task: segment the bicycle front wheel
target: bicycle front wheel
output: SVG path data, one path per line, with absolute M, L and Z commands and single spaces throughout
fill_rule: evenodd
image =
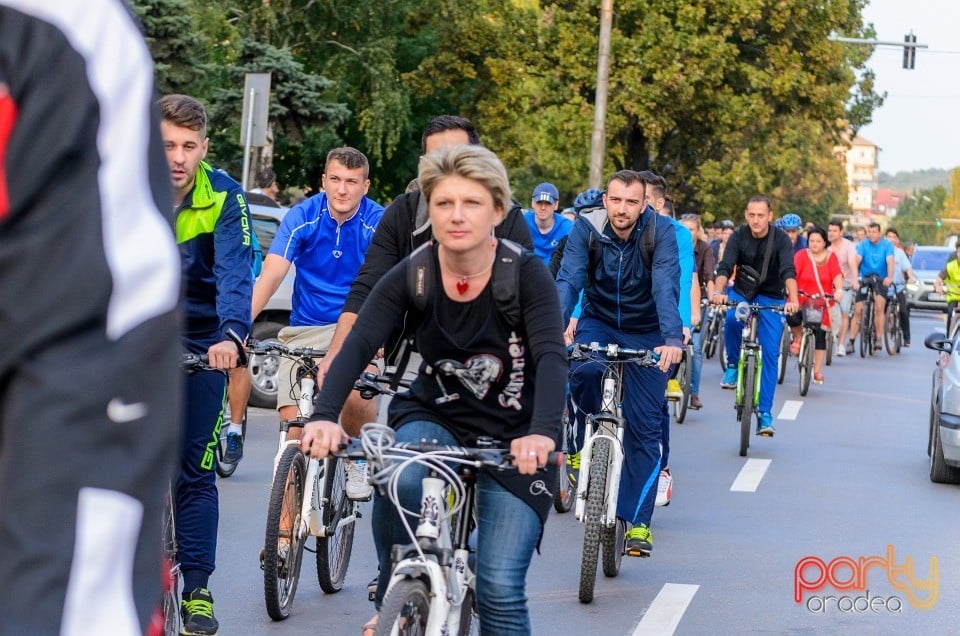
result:
M 266 608 L 271 619 L 278 621 L 286 619 L 290 615 L 298 581 L 304 544 L 299 535 L 300 516 L 306 485 L 306 461 L 298 446 L 287 446 L 278 463 L 270 495 L 263 553 L 261 557 L 261 564 L 264 574 L 264 587 Z
M 783 326 L 782 330 L 780 342 L 778 364 L 778 372 L 777 383 L 782 384 L 784 380 L 790 352 L 791 336 L 790 328 Z
M 740 418 L 740 425 L 739 456 L 746 456 L 749 445 L 749 438 L 752 416 L 755 406 L 754 400 L 755 396 L 756 370 L 756 357 L 749 354 L 744 362 L 744 368 L 742 378 L 742 412 Z
M 164 636 L 179 636 L 181 627 L 180 602 L 180 582 L 175 530 L 175 517 L 172 498 L 172 493 L 168 491 L 164 507 L 162 537 L 163 537 L 162 550 L 164 557 L 163 567 L 165 576 L 162 599 L 162 610 L 164 622 Z
M 684 350 L 684 356 L 680 363 L 676 377 L 681 387 L 683 395 L 680 399 L 672 403 L 676 423 L 680 424 L 684 422 L 688 407 L 692 375 L 693 347 L 689 344 Z
M 813 369 L 814 345 L 812 333 L 805 328 L 801 340 L 801 351 L 798 365 L 799 375 L 799 392 L 801 396 L 806 396 L 808 392 L 810 384 Z
M 884 338 L 884 344 L 888 355 L 894 355 L 899 353 L 898 341 L 899 323 L 899 313 L 894 306 L 888 306 L 885 315 L 885 323 L 883 332 Z
M 593 445 L 590 461 L 585 514 L 585 523 L 579 587 L 579 600 L 583 603 L 589 603 L 593 601 L 601 536 L 603 528 L 602 519 L 605 509 L 605 502 L 608 461 L 610 451 L 608 439 L 597 439 Z
M 342 589 L 351 556 L 354 537 L 355 522 L 340 523 L 355 513 L 355 503 L 347 498 L 345 490 L 346 480 L 344 462 L 338 458 L 330 457 L 325 460 L 325 473 L 327 477 L 324 484 L 322 517 L 326 535 L 316 539 L 316 560 L 318 579 L 321 588 L 325 593 L 332 594 Z
M 384 598 L 378 623 L 375 632 L 376 636 L 383 636 L 415 634 L 420 635 L 425 634 L 430 610 L 430 594 L 426 583 L 419 579 L 408 579 L 398 580 L 387 592 Z

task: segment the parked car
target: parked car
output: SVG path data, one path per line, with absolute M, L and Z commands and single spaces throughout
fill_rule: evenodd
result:
M 942 246 L 917 246 L 911 260 L 911 264 L 918 282 L 917 287 L 909 291 L 908 298 L 908 304 L 911 308 L 932 309 L 940 310 L 945 312 L 947 307 L 945 296 L 934 291 L 934 282 L 950 256 L 956 253 L 954 249 Z
M 289 324 L 295 269 L 292 265 L 290 270 L 273 296 L 265 306 L 252 325 L 251 336 L 260 341 L 277 341 L 277 336 L 280 330 Z M 279 365 L 279 359 L 275 356 L 252 356 L 248 366 L 252 379 L 250 405 L 272 409 L 276 407 Z M 264 255 L 268 253 L 287 208 L 279 206 L 267 197 L 253 193 L 247 193 L 248 203 L 255 232 Z
M 933 375 L 929 422 L 929 429 L 927 453 L 930 458 L 930 480 L 936 483 L 960 484 L 960 334 L 950 340 L 938 331 L 929 335 L 924 341 L 925 347 L 939 352 Z

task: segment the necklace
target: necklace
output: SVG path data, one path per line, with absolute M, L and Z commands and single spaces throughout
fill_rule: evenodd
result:
M 489 265 L 482 270 L 476 273 L 467 275 L 458 274 L 448 267 L 449 273 L 457 278 L 456 289 L 461 296 L 464 295 L 469 288 L 469 280 L 483 275 L 490 271 L 495 260 L 495 252 L 494 256 Z

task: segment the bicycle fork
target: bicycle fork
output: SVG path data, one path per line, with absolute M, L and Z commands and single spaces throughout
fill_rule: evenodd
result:
M 607 469 L 607 488 L 604 517 L 600 522 L 605 526 L 615 525 L 620 482 L 620 475 L 624 457 L 623 448 L 624 420 L 619 416 L 620 408 L 617 392 L 618 379 L 609 373 L 604 375 L 601 406 L 601 415 L 587 416 L 584 447 L 581 453 L 581 460 L 575 509 L 575 518 L 581 522 L 585 522 L 585 507 L 590 485 L 589 479 L 593 445 L 600 439 L 610 440 L 610 447 Z

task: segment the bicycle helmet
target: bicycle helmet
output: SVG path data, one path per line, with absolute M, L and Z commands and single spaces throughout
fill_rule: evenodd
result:
M 778 226 L 785 230 L 800 230 L 803 225 L 801 218 L 796 214 L 786 214 L 778 220 Z
M 603 207 L 603 202 L 602 197 L 603 193 L 600 189 L 590 188 L 578 194 L 574 201 L 573 207 L 577 214 L 585 210 L 599 208 Z

